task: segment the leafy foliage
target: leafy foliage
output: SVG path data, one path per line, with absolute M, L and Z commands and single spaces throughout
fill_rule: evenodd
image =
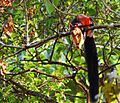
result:
M 89 86 L 87 74 L 87 70 L 85 61 L 84 56 L 84 48 L 78 50 L 73 44 L 71 38 L 69 34 L 69 25 L 71 21 L 75 16 L 79 14 L 83 14 L 91 16 L 94 20 L 95 25 L 109 25 L 118 24 L 120 19 L 120 4 L 119 0 L 90 0 L 65 0 L 25 0 L 1 0 L 0 3 L 0 89 L 0 102 L 18 103 L 23 102 L 41 102 L 46 103 L 50 102 L 52 103 L 56 102 L 61 103 L 83 103 L 87 101 L 89 96 L 88 95 Z M 106 101 L 106 103 L 111 103 L 120 102 L 120 38 L 120 28 L 105 28 L 103 29 L 98 29 L 94 30 L 94 35 L 97 48 L 98 55 L 99 61 L 99 87 L 100 94 L 98 95 L 99 99 L 98 102 Z

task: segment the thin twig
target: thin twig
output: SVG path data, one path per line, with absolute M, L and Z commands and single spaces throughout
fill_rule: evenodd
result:
M 108 67 L 106 67 L 106 69 L 100 72 L 99 75 L 106 72 L 108 70 L 113 69 L 113 67 L 117 66 L 115 65 L 120 65 L 120 63 L 115 63 L 117 64 L 114 64 Z
M 56 43 L 57 43 L 58 38 L 57 37 L 53 45 L 52 51 L 50 56 L 50 60 L 51 62 L 54 52 Z
M 105 0 L 99 0 L 102 1 L 103 5 L 111 12 L 119 16 L 120 16 L 120 13 L 118 13 L 113 10 L 108 6 L 107 5 L 104 1 Z
M 25 71 L 15 73 L 11 72 L 7 73 L 7 75 L 12 75 L 12 79 L 14 76 L 25 74 L 23 73 L 32 72 L 36 72 L 36 73 L 44 75 L 48 77 L 51 77 L 58 80 L 63 80 L 67 78 L 73 78 L 73 75 L 69 75 L 64 77 L 55 76 L 55 75 L 48 74 L 42 71 L 38 70 L 34 68 L 30 68 L 32 69 L 24 70 Z
M 24 13 L 25 17 L 26 26 L 25 24 L 26 37 L 26 45 L 29 45 L 29 42 L 30 38 L 29 40 L 28 27 L 28 20 L 27 7 L 27 3 L 26 5 L 27 1 L 28 0 L 24 0 L 24 8 L 25 14 Z
M 67 63 L 60 62 L 56 61 L 52 61 L 46 60 L 46 62 L 43 61 L 45 60 L 24 60 L 22 61 L 26 61 L 30 62 L 28 61 L 37 62 L 40 64 L 45 65 L 51 64 L 55 64 L 67 67 L 74 69 L 75 68 L 75 70 L 83 70 L 87 72 L 86 68 L 85 68 L 81 66 L 76 67 L 77 66 L 70 65 Z
M 13 48 L 22 49 L 24 47 L 18 46 L 10 45 L 6 44 L 1 41 L 0 40 L 0 45 L 2 45 L 2 47 L 8 47 Z
M 78 81 L 74 80 L 76 83 L 77 84 L 79 85 L 81 89 L 84 89 L 82 90 L 86 93 L 87 97 L 87 103 L 90 103 L 90 99 L 89 90 L 84 84 Z

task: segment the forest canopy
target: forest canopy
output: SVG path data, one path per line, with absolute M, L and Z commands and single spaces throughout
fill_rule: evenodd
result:
M 72 36 L 70 34 L 70 24 L 74 17 L 80 14 L 83 14 L 91 17 L 94 22 L 94 26 L 90 28 L 94 31 L 94 36 L 97 49 L 98 57 L 99 84 L 99 94 L 97 95 L 98 103 L 120 103 L 120 4 L 119 0 L 0 0 L 0 102 L 5 103 L 86 103 L 86 101 L 89 103 L 89 91 L 88 72 L 86 62 L 85 63 L 84 45 L 79 49 L 77 49 L 72 40 Z

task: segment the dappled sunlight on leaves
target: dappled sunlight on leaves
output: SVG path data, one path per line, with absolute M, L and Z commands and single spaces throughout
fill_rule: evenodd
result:
M 109 103 L 119 103 L 120 101 L 120 49 L 120 23 L 119 25 L 120 17 L 120 4 L 119 0 L 101 0 L 101 2 L 98 0 L 66 0 L 26 0 L 0 0 L 0 103 L 39 103 L 37 102 L 44 103 L 85 103 L 89 98 L 89 85 L 87 65 L 85 61 L 84 45 L 81 46 L 81 50 L 77 49 L 74 44 L 72 40 L 72 35 L 70 35 L 70 23 L 75 16 L 79 14 L 83 14 L 89 16 L 93 19 L 95 25 L 93 26 L 92 31 L 94 28 L 94 36 L 97 49 L 98 56 L 98 60 L 99 68 L 98 66 L 99 76 L 99 94 L 95 96 L 98 98 L 98 103 L 102 103 L 102 101 Z M 83 37 L 75 39 L 79 42 L 83 39 L 81 38 Z M 27 44 L 28 40 L 30 42 Z M 81 44 L 84 42 L 82 40 Z

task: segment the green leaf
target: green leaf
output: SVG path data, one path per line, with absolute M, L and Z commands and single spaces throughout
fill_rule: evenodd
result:
M 51 15 L 51 13 L 53 13 L 55 9 L 54 8 L 54 7 L 50 1 L 48 0 L 44 0 L 44 1 L 46 8 L 47 12 Z
M 47 18 L 46 25 L 47 27 L 51 27 L 54 21 L 54 19 L 53 18 L 49 18 L 48 20 Z
M 57 6 L 59 4 L 59 0 L 53 0 L 54 5 Z
M 88 10 L 86 11 L 88 11 L 90 15 L 95 15 L 96 12 L 94 8 L 88 8 Z

